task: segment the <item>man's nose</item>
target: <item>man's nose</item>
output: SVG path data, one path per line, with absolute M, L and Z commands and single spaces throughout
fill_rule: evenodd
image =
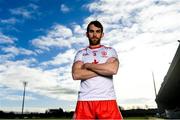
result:
M 97 36 L 97 33 L 95 32 L 94 31 L 93 36 Z

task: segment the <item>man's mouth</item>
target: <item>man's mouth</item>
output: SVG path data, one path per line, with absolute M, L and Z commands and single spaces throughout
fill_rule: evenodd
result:
M 93 37 L 92 39 L 99 39 L 97 37 Z

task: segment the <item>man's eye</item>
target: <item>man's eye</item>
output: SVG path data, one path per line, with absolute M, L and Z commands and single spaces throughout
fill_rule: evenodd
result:
M 98 30 L 95 32 L 100 33 L 101 33 L 101 30 Z

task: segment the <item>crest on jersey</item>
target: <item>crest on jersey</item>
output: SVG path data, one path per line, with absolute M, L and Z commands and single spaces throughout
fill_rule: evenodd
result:
M 108 57 L 107 54 L 107 52 L 106 51 L 102 51 L 101 53 L 102 57 Z

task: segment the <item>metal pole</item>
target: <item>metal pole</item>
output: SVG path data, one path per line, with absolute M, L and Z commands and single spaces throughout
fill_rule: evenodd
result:
M 23 82 L 24 88 L 23 96 L 22 109 L 22 115 L 23 117 L 24 107 L 25 95 L 25 90 L 27 83 L 26 81 Z
M 152 73 L 153 81 L 155 94 L 155 98 L 157 96 L 156 87 L 154 75 L 153 71 Z

